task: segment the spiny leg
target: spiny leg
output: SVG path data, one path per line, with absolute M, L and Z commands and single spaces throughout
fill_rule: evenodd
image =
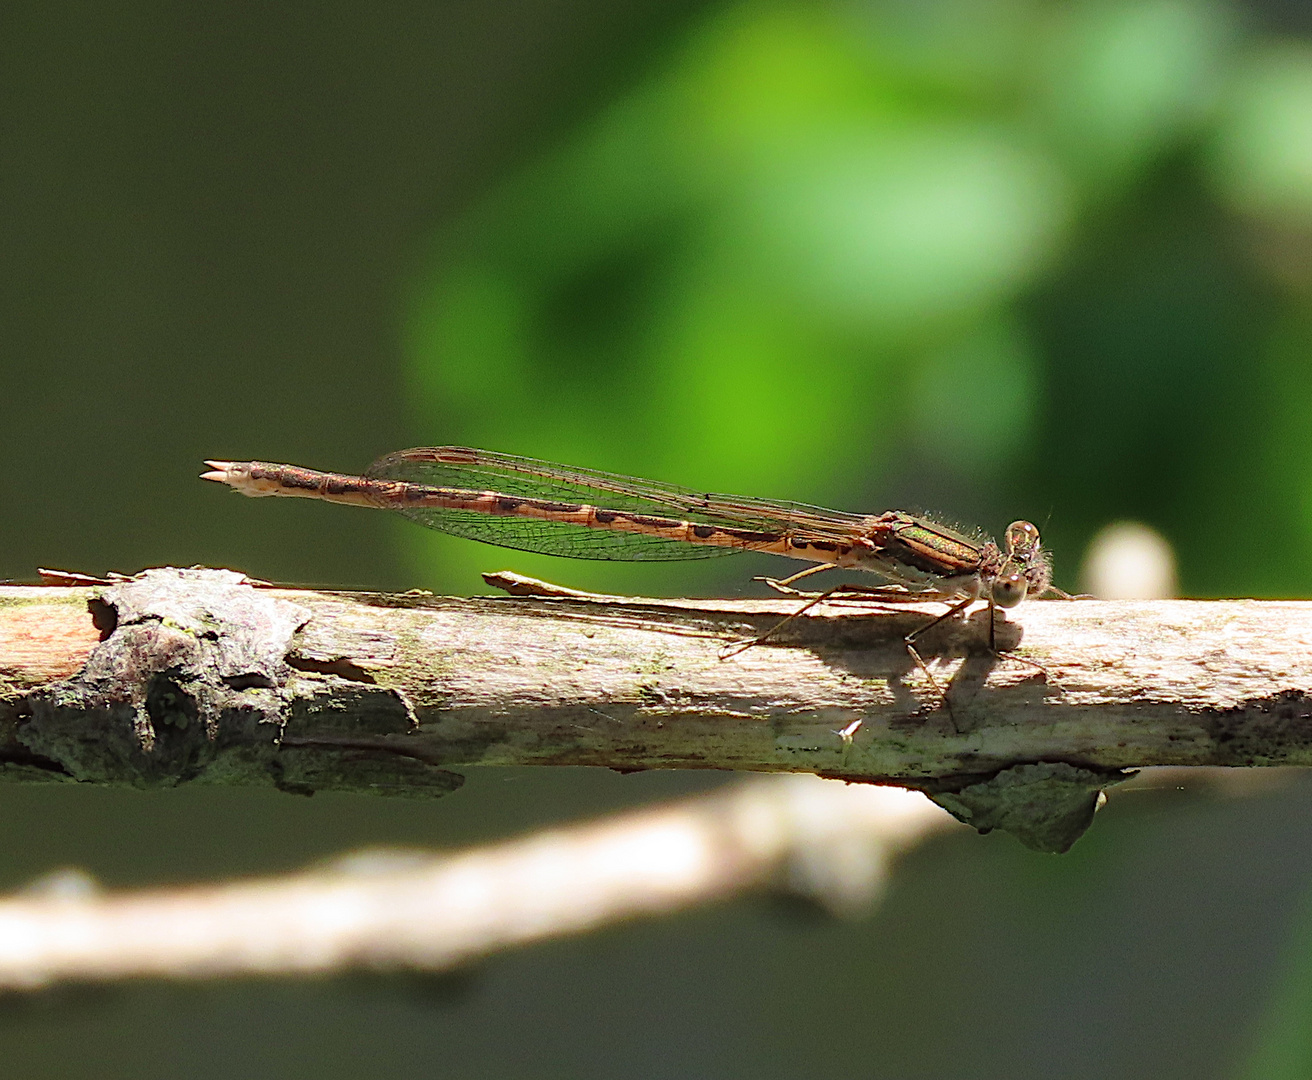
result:
M 785 578 L 779 579 L 766 576 L 759 576 L 752 579 L 764 583 L 781 594 L 812 598 L 820 594 L 807 593 L 791 588 L 792 583 L 810 575 L 836 568 L 835 564 L 829 563 L 817 563 Z
M 783 579 L 761 578 L 755 579 L 775 583 L 779 585 L 788 586 L 804 577 L 828 570 L 836 569 L 836 563 L 822 562 L 803 569 Z
M 932 688 L 938 693 L 953 720 L 953 726 L 957 727 L 951 702 L 945 690 L 941 689 L 928 667 L 915 647 L 915 640 L 935 626 L 963 611 L 978 598 L 968 597 L 951 607 L 945 612 L 905 637 L 907 650 L 927 679 Z M 988 598 L 988 646 L 991 653 L 998 658 L 1010 658 L 1030 665 L 1040 671 L 1047 678 L 1052 678 L 1046 668 L 1034 661 L 1011 652 L 1004 652 L 998 649 L 996 643 L 996 623 L 997 607 L 992 598 Z
M 845 590 L 848 586 L 838 585 L 827 591 L 813 596 L 801 607 L 768 628 L 765 632 L 746 642 L 722 648 L 720 652 L 720 660 L 727 660 L 754 646 L 765 642 L 785 626 L 836 593 Z
M 996 616 L 997 612 L 995 603 L 989 599 L 989 650 L 1000 659 L 1010 659 L 1031 666 L 1042 674 L 1046 679 L 1055 683 L 1049 670 L 1038 662 L 1009 650 L 1005 651 L 998 649 L 996 645 Z M 1074 599 L 1076 598 L 1057 590 L 1063 599 Z
M 970 596 L 949 607 L 946 611 L 923 626 L 905 636 L 904 641 L 909 654 L 925 676 L 930 686 L 940 699 L 947 710 L 952 721 L 954 729 L 959 730 L 948 694 L 938 683 L 927 665 L 915 647 L 915 641 L 926 632 L 944 621 L 953 617 L 968 608 L 978 597 Z M 990 613 L 993 605 L 990 601 Z
M 755 645 L 763 643 L 786 625 L 823 601 L 848 593 L 857 596 L 871 596 L 884 599 L 888 602 L 940 598 L 936 596 L 918 596 L 905 591 L 891 589 L 887 586 L 871 586 L 854 583 L 841 583 L 821 593 L 805 593 L 791 588 L 788 583 L 803 575 L 799 574 L 780 581 L 767 578 L 759 578 L 781 593 L 807 599 L 807 603 L 772 626 L 756 638 L 721 650 L 720 659 L 728 659 Z M 802 572 L 806 574 L 830 568 L 829 564 L 822 564 Z
M 889 590 L 885 587 L 843 583 L 823 593 L 812 595 L 806 604 L 768 629 L 756 638 L 721 652 L 721 659 L 727 659 L 767 640 L 788 623 L 823 601 L 843 592 L 868 596 L 889 596 Z M 913 632 L 904 636 L 904 643 L 907 651 L 947 710 L 956 729 L 956 723 L 950 700 L 915 647 L 915 642 L 920 636 L 940 623 L 953 617 L 969 607 L 978 598 L 971 596 L 953 604 L 944 612 Z M 770 585 L 779 591 L 797 595 L 797 591 L 789 588 L 787 583 L 799 575 Z M 915 599 L 914 595 L 898 592 L 898 600 Z M 994 607 L 990 600 L 990 613 Z
M 780 620 L 758 636 L 746 642 L 723 648 L 719 656 L 723 660 L 728 659 L 768 640 L 786 625 L 822 602 L 843 593 L 861 596 L 889 597 L 890 589 L 882 586 L 869 586 L 853 583 L 842 583 L 822 593 L 806 594 L 790 588 L 787 583 L 802 575 L 795 575 L 782 581 L 763 578 L 775 589 L 786 594 L 807 597 L 807 602 L 797 610 Z M 974 602 L 974 598 L 969 598 L 952 606 L 944 613 L 903 638 L 909 654 L 951 712 L 951 708 L 946 696 L 920 655 L 914 647 L 914 640 L 923 633 L 944 620 L 950 618 Z M 899 591 L 893 594 L 899 600 L 917 599 L 914 595 Z M 829 567 L 823 564 L 817 568 L 809 568 L 804 574 Z
M 720 659 L 728 659 L 768 640 L 786 625 L 822 602 L 844 593 L 867 596 L 889 596 L 889 590 L 885 587 L 844 583 L 818 594 L 806 594 L 790 588 L 787 583 L 802 575 L 795 575 L 781 581 L 762 578 L 775 589 L 786 594 L 807 597 L 807 602 L 796 611 L 785 617 L 753 639 L 721 650 Z M 950 605 L 947 610 L 904 637 L 906 650 L 948 712 L 956 729 L 957 725 L 950 699 L 915 646 L 916 641 L 924 634 L 939 624 L 960 614 L 980 598 L 970 596 Z M 999 651 L 996 646 L 996 606 L 990 598 L 988 602 L 989 622 L 988 648 L 996 656 L 1009 656 L 1036 668 L 1047 676 L 1047 670 L 1037 663 L 1027 658 Z M 904 601 L 918 599 L 914 594 L 897 592 L 897 598 Z M 803 572 L 810 573 L 829 567 L 823 565 Z
M 752 579 L 762 582 L 780 594 L 803 599 L 815 599 L 822 596 L 839 599 L 845 598 L 840 594 L 849 593 L 852 599 L 871 597 L 889 604 L 913 602 L 937 601 L 945 599 L 941 594 L 934 592 L 912 592 L 898 585 L 864 585 L 857 583 L 843 583 L 822 593 L 808 592 L 792 588 L 788 583 L 796 579 L 796 575 L 782 580 L 762 576 Z

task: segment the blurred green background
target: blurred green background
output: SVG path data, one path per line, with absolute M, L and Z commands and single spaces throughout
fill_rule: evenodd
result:
M 30 579 L 38 565 L 89 572 L 205 562 L 280 581 L 476 593 L 481 569 L 512 568 L 576 586 L 647 592 L 752 593 L 750 559 L 634 568 L 531 557 L 433 535 L 386 516 L 300 502 L 241 500 L 196 479 L 203 457 L 261 458 L 350 471 L 402 446 L 458 442 L 726 491 L 858 509 L 920 508 L 997 533 L 1016 516 L 1037 521 L 1069 589 L 1094 532 L 1118 518 L 1148 522 L 1174 545 L 1185 596 L 1309 596 L 1312 584 L 1312 15 L 1302 4 L 1183 0 L 850 0 L 828 3 L 482 2 L 193 7 L 128 0 L 100 5 L 19 0 L 0 9 L 0 577 Z M 5 1060 L 16 1075 L 1159 1077 L 1312 1076 L 1312 789 L 1294 785 L 1229 803 L 1159 793 L 1120 796 L 1069 857 L 1038 857 L 1001 836 L 940 841 L 913 856 L 878 915 L 857 925 L 805 922 L 756 901 L 502 958 L 459 980 L 134 988 L 0 1004 Z M 66 862 L 124 884 L 276 870 L 359 843 L 459 844 L 708 785 L 713 777 L 474 770 L 464 791 L 431 805 L 234 791 L 0 790 L 0 882 L 11 887 Z

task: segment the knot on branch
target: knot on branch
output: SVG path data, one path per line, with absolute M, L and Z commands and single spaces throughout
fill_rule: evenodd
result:
M 960 820 L 984 834 L 996 828 L 1012 834 L 1033 850 L 1058 854 L 1066 852 L 1087 829 L 1103 800 L 1103 789 L 1131 777 L 1135 773 L 1119 770 L 1103 771 L 1077 767 L 1060 761 L 1019 765 L 1000 771 L 988 780 L 955 791 L 930 794 L 930 798 Z
M 288 701 L 285 686 L 290 670 L 287 658 L 293 636 L 310 617 L 308 610 L 250 587 L 242 575 L 225 570 L 150 569 L 134 579 L 107 587 L 91 603 L 104 639 L 93 649 L 81 672 L 34 699 L 32 712 L 19 737 L 30 750 L 57 761 L 77 779 L 105 779 L 128 772 L 143 782 L 184 779 L 198 771 L 220 735 L 221 719 L 240 717 L 247 724 L 271 724 L 271 736 L 283 726 Z M 88 713 L 104 719 L 104 739 L 87 740 Z

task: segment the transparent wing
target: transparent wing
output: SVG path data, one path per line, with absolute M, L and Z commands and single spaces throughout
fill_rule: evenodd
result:
M 842 543 L 860 535 L 864 517 L 801 504 L 701 493 L 682 487 L 594 470 L 552 464 L 528 458 L 458 447 L 438 447 L 404 450 L 378 459 L 367 472 L 370 477 L 457 491 L 494 494 L 576 507 L 585 505 L 622 513 L 683 521 L 752 533 L 725 546 L 695 544 L 663 536 L 590 527 L 573 523 L 428 506 L 389 506 L 420 524 L 469 539 L 522 550 L 581 558 L 633 561 L 666 561 L 713 557 L 768 546 L 794 535 Z

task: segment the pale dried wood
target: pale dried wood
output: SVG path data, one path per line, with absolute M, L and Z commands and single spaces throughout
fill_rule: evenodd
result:
M 1000 657 L 985 650 L 984 611 L 935 628 L 917 643 L 947 693 L 949 708 L 908 654 L 902 640 L 942 607 L 828 603 L 789 624 L 772 642 L 722 660 L 724 645 L 758 634 L 797 607 L 792 600 L 664 600 L 583 596 L 462 598 L 258 589 L 223 571 L 155 571 L 153 579 L 98 587 L 0 589 L 0 775 L 122 783 L 269 782 L 297 791 L 329 787 L 411 794 L 442 792 L 458 783 L 443 767 L 479 764 L 597 765 L 620 769 L 705 768 L 800 772 L 922 788 L 980 827 L 1012 825 L 988 816 L 1000 776 L 1051 803 L 1046 783 L 1094 792 L 1129 769 L 1150 765 L 1305 765 L 1312 761 L 1312 603 L 1284 601 L 1028 602 L 997 624 Z

